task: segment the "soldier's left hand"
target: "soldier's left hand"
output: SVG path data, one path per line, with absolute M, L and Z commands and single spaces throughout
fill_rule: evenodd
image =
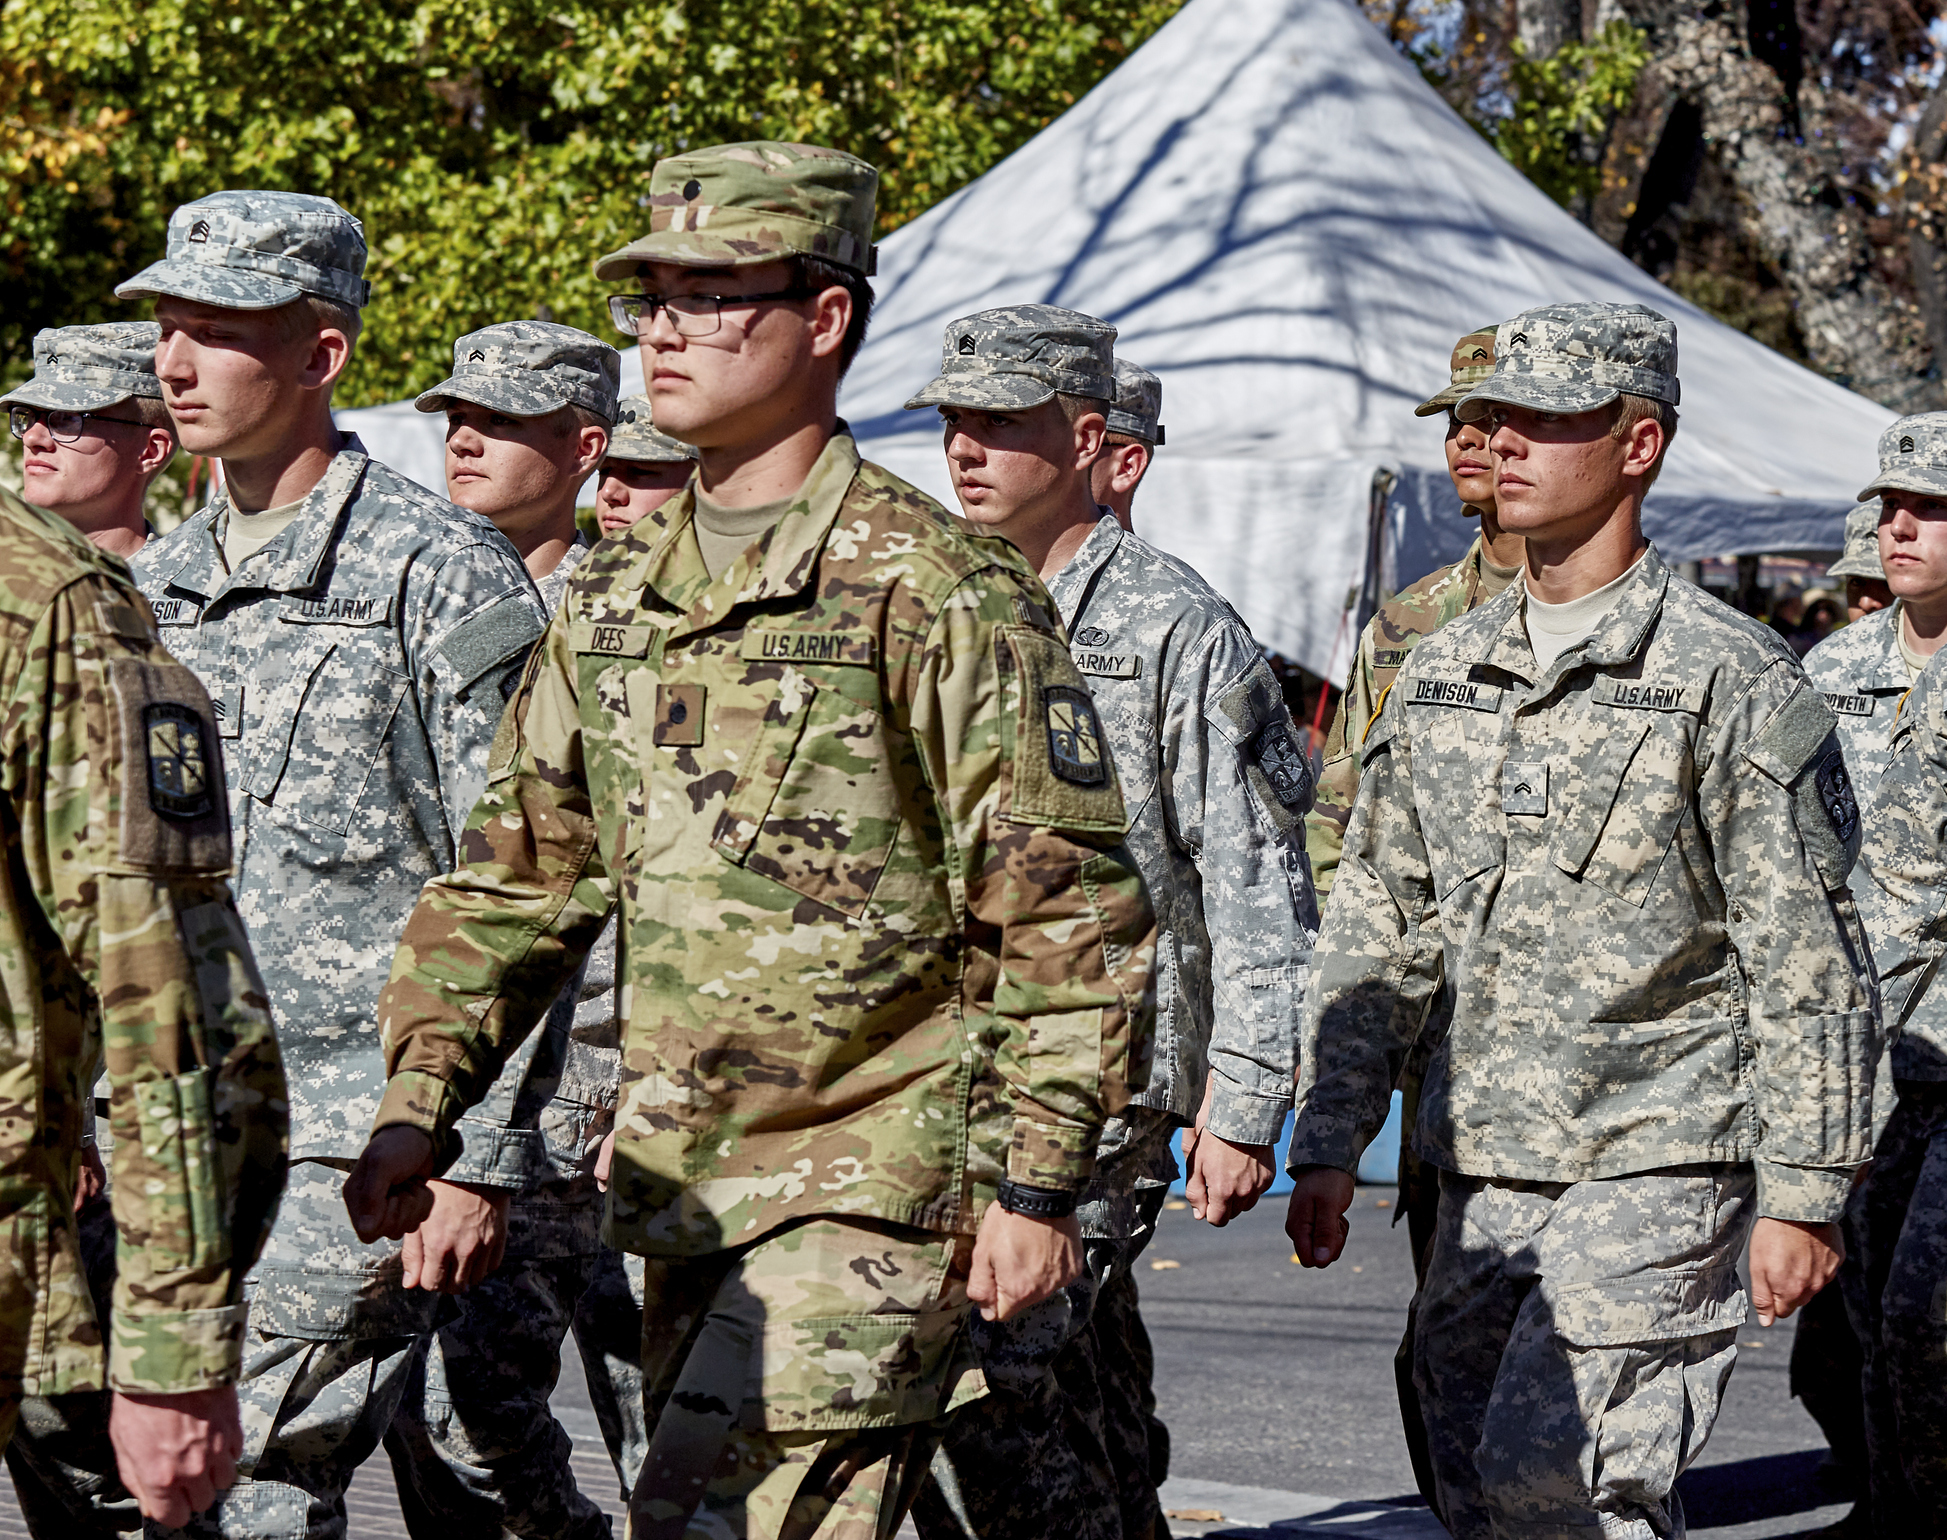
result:
M 1005 1321 L 1049 1296 L 1081 1276 L 1082 1256 L 1079 1222 L 1073 1215 L 1063 1219 L 1042 1219 L 1009 1212 L 996 1203 L 990 1206 L 979 1227 L 967 1291 L 985 1319 Z
M 461 1293 L 484 1281 L 503 1261 L 506 1243 L 506 1217 L 511 1194 L 507 1190 L 436 1180 L 427 1183 L 433 1198 L 431 1214 L 403 1240 L 404 1286 L 434 1292 Z
M 1837 1223 L 1815 1224 L 1760 1217 L 1754 1226 L 1750 1246 L 1751 1300 L 1761 1326 L 1769 1327 L 1776 1320 L 1784 1319 L 1812 1300 L 1835 1276 L 1846 1255 L 1842 1234 Z
M 1237 1144 L 1209 1132 L 1207 1124 L 1215 1087 L 1214 1073 L 1207 1082 L 1205 1097 L 1192 1127 L 1182 1132 L 1182 1150 L 1186 1172 L 1186 1194 L 1194 1217 L 1219 1227 L 1253 1208 L 1275 1178 L 1275 1151 L 1272 1145 Z
M 434 1168 L 434 1144 L 424 1132 L 403 1124 L 384 1127 L 373 1135 L 342 1186 L 348 1212 L 359 1238 L 368 1244 L 382 1237 L 398 1240 L 424 1220 L 430 1212 L 432 1199 L 426 1183 Z

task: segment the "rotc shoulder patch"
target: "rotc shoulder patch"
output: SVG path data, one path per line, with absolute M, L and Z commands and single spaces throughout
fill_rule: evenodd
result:
M 142 717 L 147 765 L 148 796 L 152 809 L 172 818 L 192 819 L 206 816 L 215 806 L 211 770 L 214 756 L 203 719 L 194 708 L 177 702 L 162 701 L 143 706 Z
M 1287 720 L 1272 720 L 1261 730 L 1252 746 L 1252 755 L 1284 807 L 1299 811 L 1309 808 L 1313 793 L 1313 777 L 1309 759 L 1300 748 Z
M 117 744 L 120 761 L 119 831 L 111 858 L 115 869 L 167 875 L 227 872 L 231 863 L 228 811 L 217 725 L 205 692 L 191 671 L 174 662 L 124 658 L 109 663 L 109 679 L 116 705 Z
M 1011 822 L 1093 833 L 1124 834 L 1127 821 L 1119 785 L 1096 707 L 1059 635 L 1028 625 L 1001 626 L 995 635 L 996 661 L 1014 703 L 1011 712 L 1011 757 L 1000 812 Z
M 1083 689 L 1056 685 L 1043 689 L 1043 709 L 1052 769 L 1059 778 L 1083 786 L 1099 786 L 1107 780 L 1108 770 L 1099 720 L 1092 700 Z
M 1860 836 L 1859 811 L 1855 794 L 1842 753 L 1830 753 L 1819 765 L 1815 773 L 1815 783 L 1821 800 L 1841 841 L 1848 845 L 1855 845 Z

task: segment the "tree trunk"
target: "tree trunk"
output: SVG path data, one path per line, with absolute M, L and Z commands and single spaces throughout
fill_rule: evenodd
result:
M 1947 362 L 1947 89 L 1937 89 L 1920 117 L 1902 168 L 1901 190 L 1909 247 L 1910 264 L 1920 316 L 1934 361 L 1936 403 L 1947 397 L 1938 378 Z

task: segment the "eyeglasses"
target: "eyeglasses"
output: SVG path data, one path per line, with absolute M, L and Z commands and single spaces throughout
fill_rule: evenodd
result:
M 24 439 L 28 431 L 38 422 L 44 423 L 53 439 L 59 444 L 73 444 L 84 434 L 88 421 L 116 423 L 134 426 L 146 426 L 138 421 L 111 417 L 96 413 L 61 410 L 50 411 L 18 405 L 9 408 L 9 428 L 15 439 Z
M 684 294 L 680 295 L 626 294 L 607 297 L 613 325 L 624 335 L 639 336 L 652 327 L 658 310 L 666 310 L 678 335 L 697 339 L 711 335 L 720 330 L 722 306 L 807 298 L 818 291 L 801 286 L 775 291 L 741 295 Z

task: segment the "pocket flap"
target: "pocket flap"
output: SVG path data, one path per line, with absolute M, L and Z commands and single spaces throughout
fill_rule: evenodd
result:
M 815 1431 L 899 1425 L 929 1421 L 939 1414 L 952 1354 L 966 1323 L 964 1311 L 933 1311 L 919 1314 L 873 1314 L 776 1323 L 764 1327 L 751 1397 L 743 1408 L 746 1421 L 770 1431 Z
M 1582 760 L 1580 787 L 1563 799 L 1552 854 L 1556 866 L 1569 875 L 1580 878 L 1606 826 L 1628 767 L 1652 727 L 1649 717 L 1625 719 L 1602 736 L 1600 749 Z
M 1552 1285 L 1546 1280 L 1541 1283 L 1557 1336 L 1577 1348 L 1606 1348 L 1675 1340 L 1733 1330 L 1745 1323 L 1749 1304 L 1733 1265 L 1654 1276 Z

